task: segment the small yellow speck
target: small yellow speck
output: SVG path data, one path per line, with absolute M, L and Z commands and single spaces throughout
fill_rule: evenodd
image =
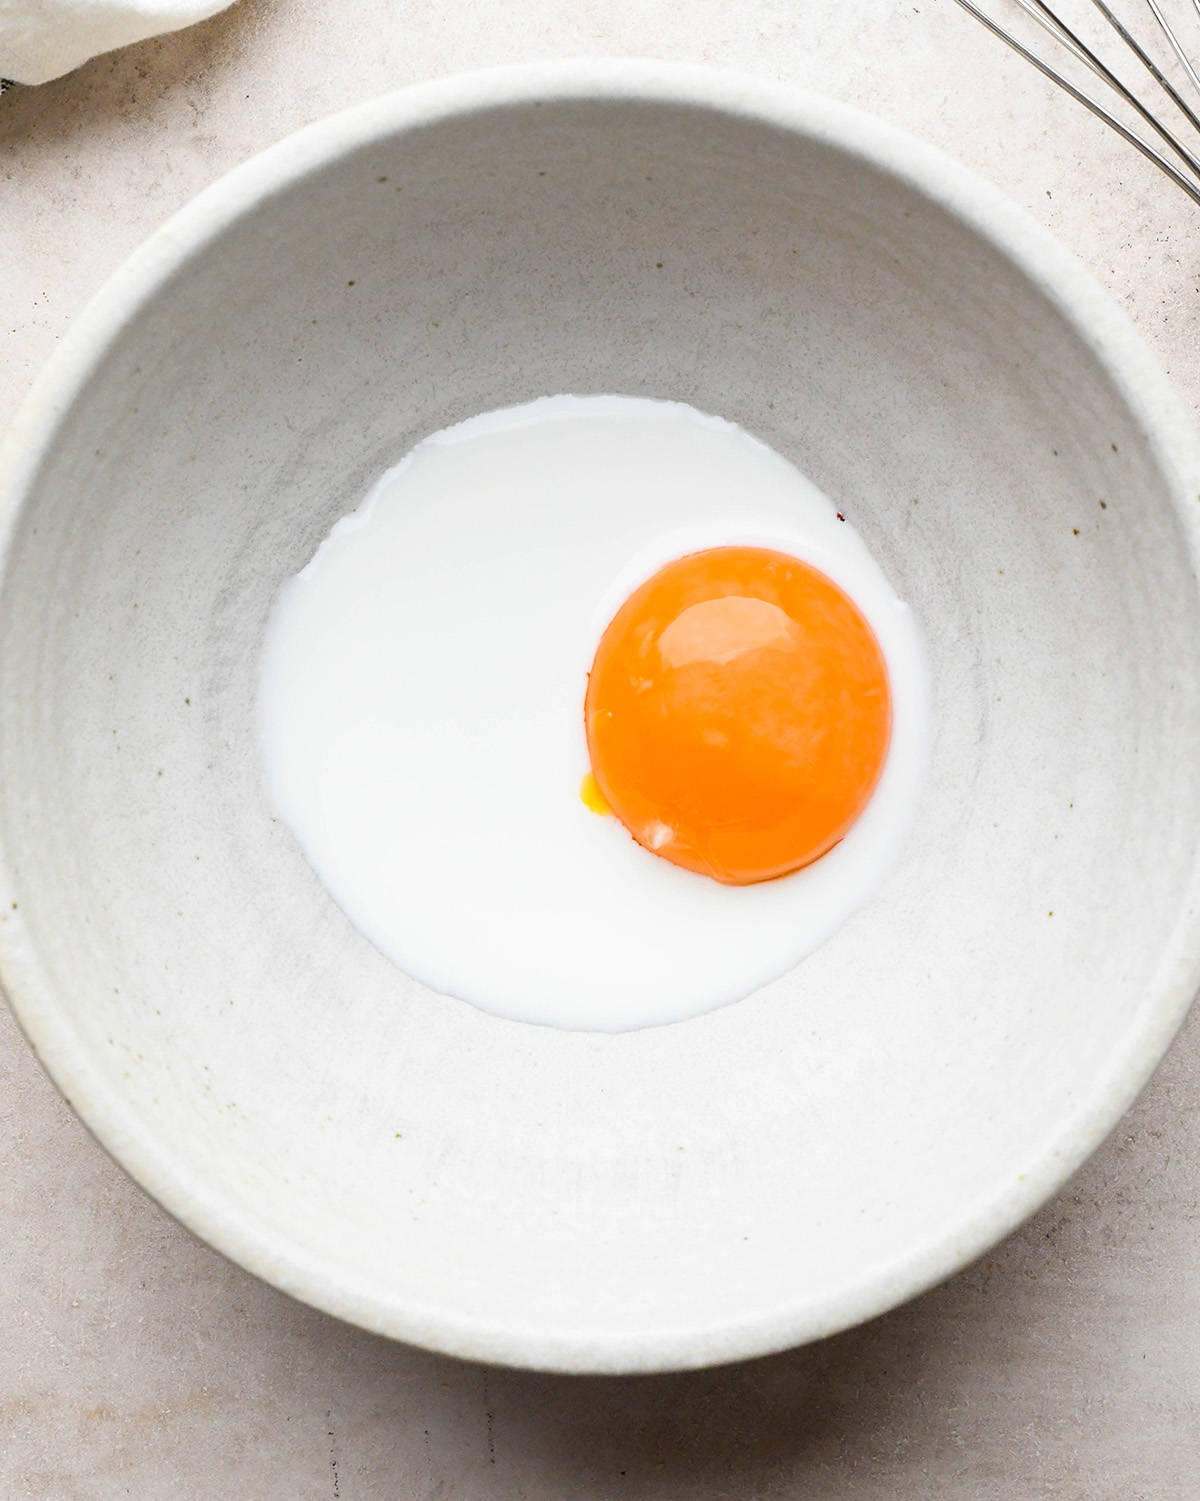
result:
M 590 770 L 583 777 L 580 787 L 580 796 L 582 801 L 589 810 L 599 815 L 606 816 L 611 813 L 611 809 L 599 787 L 593 774 Z

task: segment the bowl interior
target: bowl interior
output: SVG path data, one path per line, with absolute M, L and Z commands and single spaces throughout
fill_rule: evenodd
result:
M 1200 618 L 1193 560 L 1163 458 L 1130 398 L 1054 295 L 957 214 L 837 139 L 815 103 L 807 125 L 682 99 L 558 97 L 546 90 L 364 128 L 241 209 L 139 299 L 59 418 L 15 528 L 0 600 L 0 815 L 13 900 L 6 979 L 26 1027 L 62 1086 L 112 1149 L 168 1206 L 220 1246 L 291 1291 L 380 1330 L 468 1355 L 583 1370 L 686 1365 L 779 1346 L 880 1310 L 1011 1226 L 1027 1174 L 1052 1184 L 1120 1089 L 1176 968 L 1200 811 L 1194 756 L 1200 701 L 1189 659 Z M 875 901 L 794 972 L 736 1005 L 682 1025 L 619 1036 L 566 1033 L 502 1021 L 408 981 L 349 926 L 264 804 L 252 721 L 259 643 L 275 591 L 383 470 L 428 432 L 483 410 L 565 390 L 673 397 L 741 423 L 791 458 L 848 512 L 923 625 L 936 716 L 928 779 L 906 859 Z

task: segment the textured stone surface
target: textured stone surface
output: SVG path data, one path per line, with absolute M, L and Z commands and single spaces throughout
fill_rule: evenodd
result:
M 1192 1501 L 1200 1465 L 1200 1016 L 1185 1028 L 1139 1105 L 1068 1189 L 987 1259 L 913 1305 L 820 1345 L 733 1369 L 684 1376 L 595 1381 L 487 1371 L 384 1343 L 289 1302 L 194 1241 L 132 1187 L 68 1113 L 3 1013 L 0 1035 L 0 1495 L 96 1498 L 135 1496 L 374 1498 L 781 1498 Z M 903 124 L 990 176 L 1052 228 L 1129 311 L 1194 410 L 1200 406 L 1200 241 L 1196 211 L 1152 170 L 988 40 L 947 0 L 929 3 L 698 0 L 684 9 L 666 0 L 469 0 L 456 8 L 373 0 L 247 0 L 208 24 L 95 62 L 42 89 L 16 89 L 0 99 L 0 423 L 9 418 L 35 370 L 86 298 L 154 225 L 227 167 L 310 119 L 413 79 L 492 62 L 597 52 L 675 57 L 734 65 L 823 90 Z

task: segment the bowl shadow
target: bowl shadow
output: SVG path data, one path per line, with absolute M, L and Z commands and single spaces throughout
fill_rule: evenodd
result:
M 648 1376 L 578 1377 L 478 1366 L 386 1341 L 298 1305 L 286 1345 L 290 1361 L 319 1367 L 330 1399 L 330 1444 L 384 1495 L 402 1466 L 417 1498 L 498 1496 L 717 1498 L 787 1496 L 889 1501 L 905 1496 L 1044 1494 L 1045 1466 L 1072 1433 L 1069 1451 L 1090 1431 L 1103 1450 L 1108 1429 L 1104 1396 L 1120 1383 L 1134 1405 L 1162 1398 L 1161 1374 L 1145 1363 L 1161 1308 L 1144 1258 L 1181 1186 L 1170 1182 L 1172 1122 L 1186 1134 L 1196 1108 L 1193 1072 L 1200 1017 L 1195 1012 L 1150 1085 L 1109 1138 L 1058 1195 L 991 1252 L 944 1284 L 864 1325 L 807 1346 L 719 1368 Z M 412 1465 L 424 1449 L 420 1478 Z
M 990 1435 L 1005 1424 L 1004 1410 L 1026 1406 L 1015 1389 L 1024 1382 L 1035 1408 L 1046 1377 L 1044 1331 L 1070 1323 L 1071 1263 L 1112 1252 L 1093 1232 L 1106 1210 L 1101 1198 L 1110 1170 L 1091 1166 L 1007 1241 L 945 1284 L 871 1322 L 808 1346 L 719 1368 L 648 1376 L 579 1377 L 477 1366 L 388 1342 L 306 1309 L 295 1334 L 329 1376 L 331 1438 L 351 1459 L 358 1428 L 360 1471 L 383 1479 L 390 1467 L 375 1439 L 363 1445 L 362 1413 L 372 1409 L 376 1428 L 395 1434 L 397 1457 L 420 1448 L 422 1426 L 429 1486 L 415 1495 L 442 1496 L 450 1473 L 475 1477 L 462 1495 L 749 1497 L 776 1495 L 879 1498 L 913 1493 L 922 1476 L 958 1474 L 964 1481 L 979 1471 L 963 1444 L 981 1421 Z M 1120 1156 L 1121 1145 L 1111 1140 L 1100 1157 Z
M 574 1377 L 475 1366 L 363 1336 L 314 1314 L 308 1335 L 340 1371 L 336 1405 L 329 1415 L 331 1440 L 354 1458 L 350 1435 L 365 1407 L 392 1406 L 392 1421 L 406 1432 L 400 1445 L 410 1455 L 420 1442 L 411 1427 L 423 1425 L 430 1496 L 442 1496 L 447 1469 L 476 1476 L 471 1496 L 527 1494 L 579 1497 L 627 1495 L 730 1497 L 770 1496 L 786 1480 L 789 1495 L 874 1496 L 887 1477 L 897 1484 L 925 1473 L 953 1446 L 956 1413 L 1022 1341 L 1022 1322 L 1036 1315 L 1035 1300 L 1006 1297 L 1006 1291 L 1028 1276 L 1019 1244 L 1002 1250 L 922 1298 L 869 1323 L 817 1343 L 755 1360 L 701 1371 L 632 1377 Z M 860 1470 L 866 1491 L 847 1483 Z

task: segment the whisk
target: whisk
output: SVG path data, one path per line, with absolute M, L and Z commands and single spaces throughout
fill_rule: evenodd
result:
M 1103 0 L 1090 1 L 1158 88 L 1150 91 L 1153 106 L 1128 87 L 1096 51 L 1043 0 L 1005 0 L 1009 7 L 1022 11 L 1052 37 L 1057 44 L 1100 79 L 1110 92 L 1110 102 L 1117 108 L 1115 96 L 1140 120 L 1142 128 L 1130 128 L 1099 99 L 1086 92 L 972 0 L 955 0 L 964 10 L 1148 158 L 1200 207 L 1200 72 L 1190 59 L 1178 23 L 1173 24 L 1157 0 L 1144 0 L 1190 89 L 1195 89 L 1195 105 L 1189 103 L 1148 51 Z M 1167 101 L 1181 117 L 1172 127 L 1159 116 Z M 1190 1 L 1200 22 L 1200 0 Z M 991 11 L 997 10 L 996 0 L 992 0 Z M 1183 0 L 1177 0 L 1181 15 Z

